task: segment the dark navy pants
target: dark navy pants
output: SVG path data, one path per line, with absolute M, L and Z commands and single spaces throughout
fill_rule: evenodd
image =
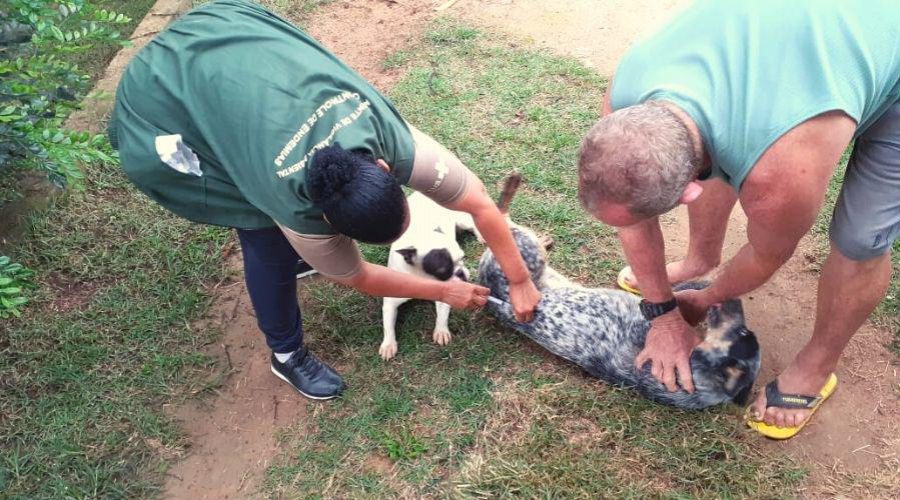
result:
M 297 299 L 296 268 L 299 257 L 280 230 L 277 227 L 257 230 L 237 230 L 243 255 L 245 281 L 256 315 L 259 328 L 265 335 L 267 344 L 274 353 L 286 353 L 295 351 L 302 345 L 303 339 L 302 319 Z

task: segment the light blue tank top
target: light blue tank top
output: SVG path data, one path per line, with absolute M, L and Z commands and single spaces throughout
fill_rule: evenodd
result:
M 679 106 L 695 120 L 713 163 L 713 174 L 723 178 L 737 190 L 765 150 L 782 135 L 805 120 L 829 110 L 842 110 L 858 122 L 857 136 L 863 133 L 890 105 L 900 100 L 900 0 L 700 0 L 647 40 L 634 45 L 623 58 L 614 79 L 611 100 L 613 110 L 651 100 L 667 100 Z

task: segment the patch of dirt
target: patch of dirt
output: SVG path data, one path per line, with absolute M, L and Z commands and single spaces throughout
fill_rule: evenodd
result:
M 363 464 L 364 469 L 378 474 L 385 477 L 391 476 L 395 464 L 387 457 L 379 453 L 373 453 L 368 455 Z
M 420 37 L 428 23 L 436 15 L 435 8 L 439 3 L 431 0 L 371 0 L 367 1 L 341 0 L 316 13 L 310 21 L 306 23 L 310 34 L 380 90 L 386 91 L 403 76 L 403 69 L 385 69 L 381 63 L 390 55 L 410 45 Z M 291 14 L 287 13 L 289 20 L 298 21 Z
M 53 274 L 47 278 L 46 282 L 54 297 L 49 309 L 58 313 L 64 313 L 81 308 L 91 300 L 100 287 L 99 283 L 87 281 L 75 281 L 63 275 L 57 274 Z
M 553 50 L 578 59 L 604 76 L 612 75 L 618 61 L 633 41 L 652 32 L 679 11 L 690 4 L 691 0 L 577 0 L 557 1 L 535 0 L 462 0 L 447 12 L 456 13 L 485 24 L 496 27 L 521 39 L 528 44 Z
M 307 416 L 307 401 L 271 374 L 267 348 L 257 326 L 243 282 L 223 286 L 207 323 L 224 327 L 223 338 L 207 352 L 217 357 L 224 370 L 224 383 L 217 389 L 215 397 L 190 401 L 172 411 L 188 435 L 191 446 L 185 458 L 174 464 L 168 472 L 164 496 L 168 498 L 243 498 L 259 496 L 266 468 L 279 451 L 279 443 L 276 436 L 278 430 L 295 424 Z M 239 267 L 239 258 L 233 258 L 230 268 Z

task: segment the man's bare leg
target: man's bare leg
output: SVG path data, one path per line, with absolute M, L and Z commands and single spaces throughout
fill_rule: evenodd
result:
M 812 338 L 778 378 L 778 386 L 782 393 L 816 396 L 834 370 L 843 351 L 849 341 L 883 298 L 889 285 L 891 274 L 891 262 L 890 253 L 865 261 L 855 261 L 845 257 L 833 244 L 830 253 L 823 267 L 818 286 L 816 319 Z M 757 417 L 764 414 L 764 422 L 782 427 L 794 427 L 803 422 L 809 415 L 809 410 L 791 410 L 779 408 L 767 408 L 764 390 L 754 404 L 754 412 Z
M 689 227 L 689 245 L 686 258 L 667 264 L 667 272 L 670 283 L 674 284 L 702 276 L 719 265 L 729 218 L 737 199 L 737 194 L 729 185 L 719 180 L 703 181 L 703 193 L 693 202 L 688 205 Z M 632 275 L 628 280 L 629 284 L 634 284 L 635 279 Z

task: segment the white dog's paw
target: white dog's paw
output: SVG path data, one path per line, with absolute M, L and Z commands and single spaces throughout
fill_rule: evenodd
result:
M 433 334 L 433 341 L 437 344 L 444 346 L 449 344 L 451 340 L 451 333 L 448 331 L 435 330 Z
M 389 342 L 385 341 L 381 345 L 379 349 L 379 354 L 384 360 L 388 360 L 392 358 L 396 355 L 398 349 L 398 345 L 396 341 Z

